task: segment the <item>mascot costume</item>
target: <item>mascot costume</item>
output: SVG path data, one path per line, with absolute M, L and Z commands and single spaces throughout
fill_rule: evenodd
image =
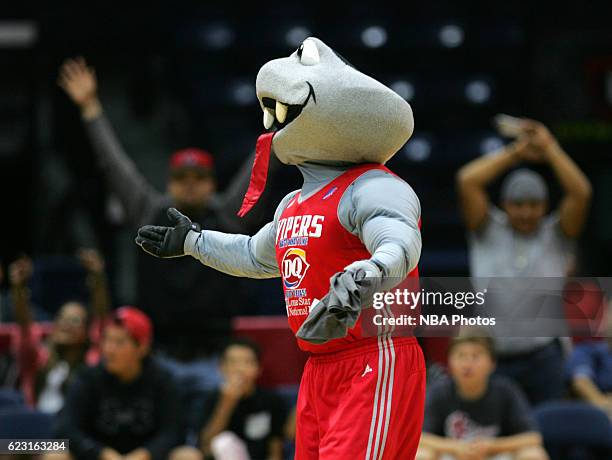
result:
M 390 89 L 357 70 L 323 42 L 311 36 L 289 57 L 269 61 L 257 74 L 256 89 L 267 132 L 258 138 L 251 180 L 239 215 L 245 215 L 264 191 L 271 151 L 284 163 L 297 166 L 305 178 L 301 189 L 288 194 L 280 203 L 272 220 L 253 236 L 229 234 L 203 229 L 173 208 L 167 211 L 173 227 L 142 226 L 135 241 L 147 252 L 161 258 L 191 255 L 203 264 L 230 275 L 255 278 L 281 277 L 289 324 L 297 338 L 300 348 L 310 353 L 301 381 L 297 405 L 296 460 L 410 459 L 415 457 L 423 419 L 425 388 L 425 364 L 415 337 L 398 337 L 389 325 L 367 326 L 365 313 L 375 291 L 389 289 L 408 278 L 416 279 L 421 248 L 419 200 L 410 186 L 383 166 L 409 138 L 414 128 L 410 105 Z M 389 308 L 379 310 L 384 315 L 393 315 Z

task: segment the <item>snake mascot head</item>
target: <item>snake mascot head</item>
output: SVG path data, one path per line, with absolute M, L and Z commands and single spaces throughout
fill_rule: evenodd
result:
M 312 37 L 306 39 L 294 53 L 287 57 L 273 60 L 265 64 L 258 73 L 256 83 L 257 96 L 263 112 L 263 125 L 270 132 L 259 139 L 257 156 L 253 171 L 252 185 L 241 211 L 242 216 L 254 205 L 264 186 L 270 148 L 282 163 L 296 165 L 306 163 L 337 164 L 385 163 L 406 143 L 413 131 L 413 117 L 410 105 L 396 93 L 376 80 L 358 71 L 342 57 L 319 39 Z

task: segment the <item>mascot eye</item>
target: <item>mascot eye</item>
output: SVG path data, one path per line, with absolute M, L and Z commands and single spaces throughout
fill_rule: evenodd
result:
M 320 59 L 317 47 L 315 42 L 311 40 L 305 40 L 300 46 L 297 52 L 297 54 L 300 60 L 301 64 L 310 66 L 320 63 Z

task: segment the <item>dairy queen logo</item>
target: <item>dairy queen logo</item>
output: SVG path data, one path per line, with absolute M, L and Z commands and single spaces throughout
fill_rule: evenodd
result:
M 285 252 L 282 262 L 282 273 L 284 286 L 288 289 L 296 289 L 300 284 L 310 266 L 306 259 L 306 253 L 303 249 L 295 248 L 291 248 Z

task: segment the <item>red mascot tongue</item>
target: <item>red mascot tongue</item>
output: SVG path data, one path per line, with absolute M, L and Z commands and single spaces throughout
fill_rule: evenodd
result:
M 238 216 L 243 217 L 247 214 L 256 203 L 264 191 L 266 183 L 273 136 L 276 132 L 270 132 L 259 136 L 256 145 L 256 152 L 251 174 L 250 182 L 241 207 L 238 212 Z

